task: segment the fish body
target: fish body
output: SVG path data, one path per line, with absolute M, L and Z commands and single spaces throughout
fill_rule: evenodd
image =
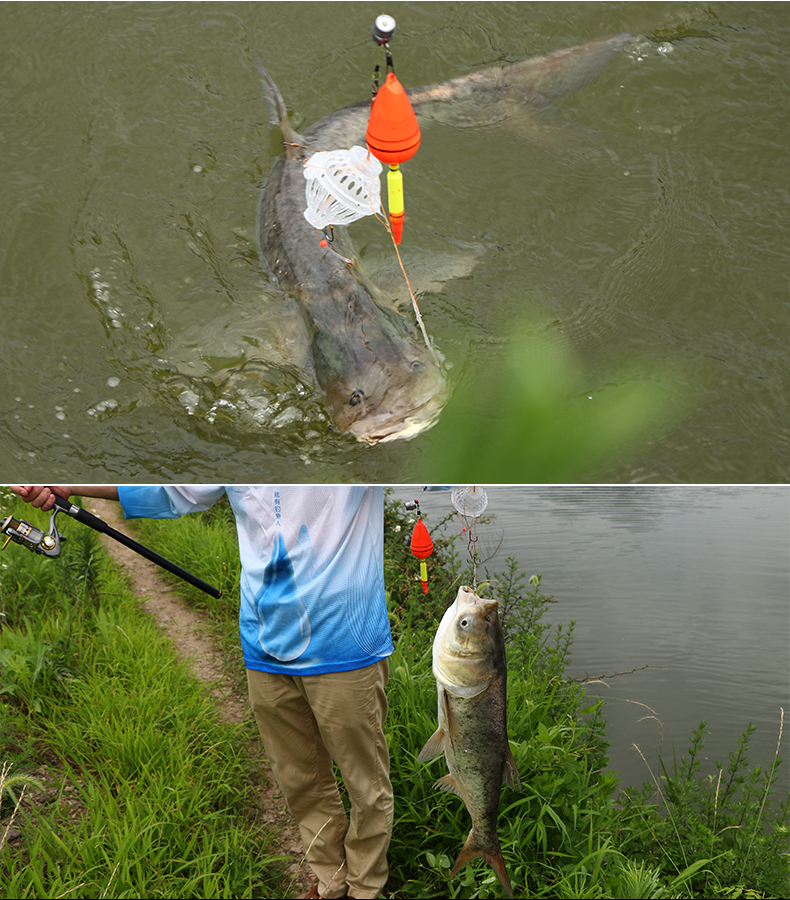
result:
M 344 149 L 363 142 L 370 109 L 370 100 L 337 111 L 299 134 L 291 128 L 280 92 L 268 73 L 259 65 L 264 84 L 272 98 L 285 147 L 261 190 L 257 220 L 257 245 L 263 266 L 299 302 L 311 340 L 315 376 L 326 396 L 336 428 L 370 444 L 413 437 L 434 423 L 450 394 L 443 372 L 433 351 L 387 296 L 344 259 L 354 259 L 344 228 L 335 227 L 332 247 L 321 247 L 319 235 L 303 216 L 306 208 L 304 162 L 317 151 Z M 406 91 L 423 130 L 433 121 L 491 123 L 517 118 L 581 86 L 601 69 L 632 36 L 613 35 L 527 60 L 462 76 L 439 85 Z
M 276 162 L 260 195 L 257 230 L 259 254 L 267 269 L 274 275 L 280 286 L 296 295 L 309 329 L 316 379 L 325 392 L 335 427 L 369 444 L 411 437 L 433 424 L 449 396 L 443 371 L 422 338 L 385 295 L 373 285 L 363 281 L 345 260 L 352 254 L 344 229 L 335 226 L 331 249 L 320 247 L 321 236 L 303 215 L 306 208 L 304 162 L 314 152 L 306 146 L 308 139 L 291 131 L 281 100 L 277 102 L 286 151 Z M 269 89 L 278 97 L 277 87 L 269 81 Z
M 497 601 L 481 598 L 467 586 L 461 586 L 454 602 L 444 614 L 433 643 L 433 671 L 437 681 L 438 707 L 438 727 L 419 754 L 418 762 L 428 761 L 444 753 L 449 773 L 434 784 L 435 788 L 457 794 L 463 800 L 472 819 L 472 828 L 451 872 L 451 878 L 470 860 L 482 856 L 494 869 L 509 897 L 513 896 L 497 833 L 498 812 L 502 782 L 521 789 L 519 774 L 509 746 L 507 732 L 507 677 L 506 654 Z

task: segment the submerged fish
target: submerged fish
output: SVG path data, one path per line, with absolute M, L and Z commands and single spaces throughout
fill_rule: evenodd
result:
M 388 296 L 342 259 L 353 257 L 343 229 L 336 227 L 332 249 L 319 245 L 320 236 L 303 216 L 306 209 L 304 163 L 315 151 L 342 149 L 363 143 L 370 108 L 369 100 L 334 113 L 299 134 L 291 128 L 280 92 L 266 71 L 259 67 L 274 103 L 285 147 L 262 188 L 258 209 L 257 240 L 261 262 L 283 288 L 295 296 L 303 314 L 312 361 L 306 365 L 324 391 L 336 428 L 370 444 L 411 437 L 434 424 L 449 395 L 440 365 L 411 322 L 406 320 Z M 605 37 L 520 62 L 465 75 L 436 86 L 407 90 L 422 130 L 432 121 L 484 123 L 511 120 L 522 129 L 528 112 L 579 87 L 600 71 L 631 36 L 624 34 Z
M 434 783 L 436 788 L 454 793 L 462 798 L 472 818 L 472 828 L 451 872 L 451 878 L 470 860 L 482 856 L 494 869 L 508 896 L 514 897 L 497 834 L 497 822 L 502 781 L 521 789 L 519 774 L 508 743 L 506 718 L 507 702 L 507 673 L 505 645 L 496 600 L 482 599 L 468 587 L 462 585 L 454 602 L 445 612 L 433 642 L 433 671 L 437 681 L 438 703 L 438 728 L 419 753 L 418 762 L 428 761 L 444 753 L 450 773 Z

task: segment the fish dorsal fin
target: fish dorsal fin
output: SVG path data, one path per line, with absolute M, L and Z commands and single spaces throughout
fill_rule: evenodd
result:
M 303 136 L 297 132 L 291 127 L 284 101 L 277 86 L 266 70 L 258 60 L 254 58 L 255 65 L 262 77 L 262 83 L 266 97 L 273 115 L 274 122 L 279 125 L 285 147 L 285 154 L 286 158 L 298 156 L 306 142 Z
M 444 752 L 445 738 L 445 733 L 440 727 L 428 740 L 420 752 L 417 758 L 417 762 L 427 762 L 439 756 Z

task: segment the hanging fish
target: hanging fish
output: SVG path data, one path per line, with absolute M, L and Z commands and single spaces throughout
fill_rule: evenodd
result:
M 503 781 L 516 790 L 521 790 L 519 774 L 509 746 L 507 731 L 507 675 L 506 652 L 496 599 L 482 599 L 471 587 L 461 586 L 453 604 L 446 610 L 435 636 L 433 647 L 433 672 L 437 680 L 438 704 L 438 727 L 418 756 L 418 762 L 426 762 L 444 754 L 450 772 L 435 783 L 434 787 L 457 795 L 464 801 L 472 820 L 472 828 L 451 872 L 451 878 L 473 858 L 482 857 L 492 866 L 508 896 L 513 898 L 513 891 L 505 865 L 497 832 L 500 793 Z

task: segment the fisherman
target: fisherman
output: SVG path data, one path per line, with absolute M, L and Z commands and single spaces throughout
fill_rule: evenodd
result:
M 189 512 L 206 510 L 226 494 L 236 517 L 241 562 L 240 635 L 248 679 L 249 699 L 275 778 L 300 829 L 307 860 L 318 880 L 303 898 L 377 898 L 388 878 L 387 854 L 392 830 L 394 800 L 389 774 L 389 755 L 383 728 L 387 710 L 388 657 L 393 649 L 385 599 L 383 569 L 383 487 L 352 486 L 197 486 L 10 486 L 22 499 L 47 512 L 55 505 L 54 494 L 120 500 L 125 517 L 176 518 Z M 346 815 L 333 769 L 333 761 L 339 766 L 351 804 L 350 820 Z

